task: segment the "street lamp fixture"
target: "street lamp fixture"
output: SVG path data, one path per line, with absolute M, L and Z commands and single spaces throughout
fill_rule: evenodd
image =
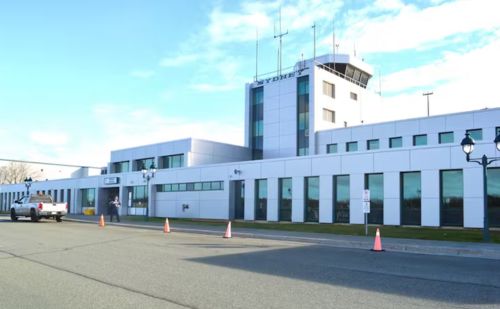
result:
M 464 138 L 461 143 L 462 149 L 466 155 L 467 162 L 473 162 L 477 163 L 482 166 L 483 170 L 483 210 L 484 214 L 483 235 L 483 241 L 488 242 L 490 241 L 489 229 L 488 214 L 488 207 L 487 184 L 487 166 L 496 161 L 500 161 L 500 157 L 492 157 L 488 158 L 485 154 L 480 158 L 469 158 L 474 149 L 475 142 L 468 132 L 466 133 Z M 494 143 L 496 144 L 496 148 L 500 151 L 500 134 L 495 137 Z
M 27 177 L 24 179 L 24 183 L 26 187 L 26 195 L 29 196 L 29 190 L 32 184 L 32 182 L 33 182 L 31 177 Z
M 149 169 L 150 170 L 146 169 L 144 165 L 143 166 L 142 170 L 141 170 L 143 178 L 146 182 L 147 183 L 146 188 L 146 189 L 148 193 L 148 201 L 146 207 L 146 219 L 150 218 L 149 217 L 149 206 L 150 202 L 149 189 L 149 183 L 152 178 L 154 178 L 155 174 L 157 170 L 153 162 L 150 166 Z

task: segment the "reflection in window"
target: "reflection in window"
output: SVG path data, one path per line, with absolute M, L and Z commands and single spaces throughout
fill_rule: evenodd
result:
M 297 155 L 300 156 L 309 155 L 309 76 L 302 76 L 297 79 L 297 92 L 298 112 L 297 119 L 298 117 L 297 136 Z
M 421 176 L 420 172 L 402 172 L 401 175 L 401 225 L 421 225 Z
M 94 207 L 96 206 L 95 201 L 95 189 L 93 188 L 89 189 L 81 189 L 81 206 L 84 207 Z
M 487 172 L 488 174 L 487 193 L 488 191 L 488 211 L 489 225 L 493 227 L 500 227 L 500 168 L 488 168 Z
M 255 181 L 256 202 L 255 213 L 255 220 L 266 220 L 267 218 L 267 179 L 259 179 Z
M 147 186 L 136 186 L 132 188 L 132 200 L 131 207 L 138 208 L 146 208 L 148 203 L 148 193 L 146 187 Z
M 462 170 L 448 170 L 446 171 L 441 171 L 440 179 L 441 183 L 440 185 L 441 193 L 440 195 L 441 199 L 441 226 L 463 226 L 463 174 Z
M 327 153 L 337 153 L 338 151 L 337 144 L 335 143 L 333 144 L 328 144 L 327 147 Z
M 306 177 L 305 180 L 306 191 L 305 194 L 306 199 L 305 200 L 306 205 L 305 206 L 305 222 L 319 222 L 319 177 Z
M 402 137 L 393 137 L 389 139 L 389 147 L 392 148 L 401 148 L 402 146 Z
M 279 178 L 280 191 L 279 210 L 279 221 L 291 221 L 292 201 L 292 178 Z
M 334 222 L 341 223 L 349 223 L 349 210 L 350 196 L 349 175 L 341 175 L 337 176 L 334 176 L 334 200 L 335 218 Z
M 374 150 L 379 149 L 379 141 L 378 139 L 374 139 L 372 140 L 368 140 L 367 143 L 367 150 Z
M 424 135 L 414 135 L 413 138 L 413 146 L 420 146 L 427 145 L 427 135 L 423 134 Z
M 384 200 L 383 177 L 383 173 L 378 173 L 376 174 L 365 174 L 365 189 L 370 190 L 370 212 L 368 215 L 368 223 L 373 224 L 383 224 L 383 208 Z
M 354 152 L 358 150 L 358 143 L 356 142 L 349 142 L 347 143 L 346 144 L 346 152 Z
M 454 133 L 452 132 L 441 132 L 443 133 L 439 133 L 439 144 L 452 143 L 454 143 Z

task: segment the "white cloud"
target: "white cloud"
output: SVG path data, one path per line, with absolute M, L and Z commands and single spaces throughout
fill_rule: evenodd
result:
M 138 71 L 133 71 L 129 73 L 130 76 L 139 78 L 144 79 L 146 79 L 152 77 L 155 73 L 154 71 L 150 70 L 136 70 Z
M 500 21 L 494 8 L 498 6 L 496 0 L 478 0 L 476 1 L 460 1 L 448 2 L 435 6 L 422 9 L 418 9 L 412 5 L 406 5 L 381 3 L 377 6 L 349 12 L 348 27 L 342 35 L 341 45 L 352 46 L 354 40 L 363 52 L 394 52 L 409 49 L 419 49 L 431 46 L 437 42 L 454 35 L 479 31 L 494 31 L 500 28 Z M 376 18 L 372 16 L 374 12 L 379 13 Z M 387 12 L 379 11 L 386 8 Z
M 200 83 L 198 84 L 192 84 L 190 87 L 195 90 L 203 92 L 220 92 L 229 91 L 237 89 L 241 87 L 241 84 L 232 83 L 222 84 L 216 84 Z

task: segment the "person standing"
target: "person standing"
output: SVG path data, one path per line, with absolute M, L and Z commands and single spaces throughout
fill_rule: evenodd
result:
M 118 196 L 115 196 L 114 200 L 110 202 L 110 222 L 114 221 L 113 220 L 113 216 L 116 215 L 117 221 L 118 222 L 120 222 L 119 211 L 118 211 L 121 206 L 121 204 Z

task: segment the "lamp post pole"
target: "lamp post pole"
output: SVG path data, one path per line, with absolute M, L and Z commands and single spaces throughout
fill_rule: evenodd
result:
M 150 201 L 150 197 L 149 190 L 150 192 L 149 184 L 151 179 L 154 178 L 156 172 L 156 168 L 154 164 L 153 162 L 148 170 L 143 166 L 142 170 L 141 170 L 143 178 L 146 182 L 146 190 L 148 198 L 147 201 L 146 210 L 145 217 L 146 215 L 146 220 L 149 220 L 149 211 Z
M 427 116 L 429 117 L 430 115 L 429 96 L 434 94 L 432 93 L 434 92 L 427 92 L 422 94 L 424 95 L 422 96 L 426 96 L 427 98 Z
M 489 226 L 488 209 L 488 205 L 487 174 L 487 166 L 496 161 L 500 161 L 500 157 L 496 157 L 488 158 L 485 154 L 480 158 L 471 159 L 470 156 L 474 149 L 475 142 L 473 138 L 471 138 L 469 133 L 466 133 L 464 138 L 461 143 L 462 148 L 466 156 L 467 162 L 473 162 L 477 163 L 482 166 L 483 176 L 483 242 L 489 242 L 490 240 Z M 495 139 L 494 142 L 498 151 L 500 151 L 500 134 L 498 134 Z
M 32 184 L 32 178 L 30 177 L 26 177 L 24 181 L 26 188 L 27 192 L 26 190 L 26 195 L 29 196 L 29 190 Z

